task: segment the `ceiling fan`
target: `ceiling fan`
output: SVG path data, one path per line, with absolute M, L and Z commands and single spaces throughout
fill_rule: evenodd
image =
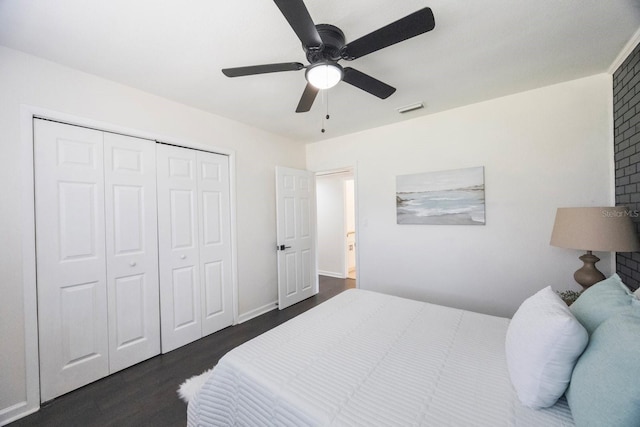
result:
M 309 65 L 296 62 L 280 63 L 221 69 L 226 77 L 235 77 L 285 71 L 295 71 L 306 69 L 305 76 L 308 81 L 296 110 L 297 113 L 309 111 L 319 90 L 330 88 L 343 81 L 382 99 L 385 99 L 395 92 L 395 88 L 353 68 L 339 66 L 338 61 L 342 59 L 350 61 L 384 48 L 432 30 L 435 26 L 434 16 L 430 8 L 426 7 L 347 44 L 343 32 L 335 26 L 327 24 L 315 25 L 305 5 L 303 0 L 273 0 L 302 43 Z

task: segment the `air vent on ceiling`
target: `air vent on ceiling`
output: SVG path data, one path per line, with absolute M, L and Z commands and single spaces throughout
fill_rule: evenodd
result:
M 401 107 L 397 108 L 398 113 L 403 114 L 420 109 L 424 108 L 424 104 L 421 102 L 417 103 L 416 103 Z

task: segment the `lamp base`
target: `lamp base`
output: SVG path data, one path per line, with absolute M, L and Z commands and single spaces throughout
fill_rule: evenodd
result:
M 597 269 L 595 265 L 600 259 L 596 256 L 592 254 L 592 251 L 587 251 L 587 253 L 578 258 L 585 264 L 581 268 L 574 273 L 574 279 L 585 289 L 605 279 L 605 276 Z

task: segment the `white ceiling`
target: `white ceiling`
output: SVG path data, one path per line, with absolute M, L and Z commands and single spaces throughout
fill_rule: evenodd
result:
M 640 27 L 640 0 L 400 0 L 304 0 L 315 23 L 330 23 L 343 29 L 348 42 L 428 5 L 434 12 L 436 27 L 433 31 L 351 62 L 342 62 L 397 88 L 397 92 L 384 101 L 343 82 L 328 91 L 330 120 L 325 125 L 327 133 L 320 132 L 327 107 L 320 94 L 309 113 L 294 113 L 305 85 L 304 70 L 229 79 L 220 72 L 220 68 L 295 61 L 307 64 L 300 42 L 272 0 L 0 0 L 0 44 L 13 48 L 303 142 L 321 140 L 530 89 L 605 72 Z M 423 101 L 426 109 L 400 116 L 395 108 Z

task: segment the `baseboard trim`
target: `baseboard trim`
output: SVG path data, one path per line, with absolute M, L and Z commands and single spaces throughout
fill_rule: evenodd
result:
M 273 310 L 277 309 L 279 304 L 275 301 L 260 307 L 238 316 L 238 324 L 243 323 L 254 318 Z
M 28 408 L 28 405 L 26 401 L 24 401 L 7 408 L 2 409 L 0 412 L 0 426 L 4 426 L 9 424 L 17 420 L 27 416 L 36 412 L 40 409 L 39 405 L 34 408 Z
M 322 270 L 318 270 L 318 275 L 326 276 L 331 277 L 342 279 L 345 279 L 346 277 L 344 274 L 340 273 L 326 271 Z

